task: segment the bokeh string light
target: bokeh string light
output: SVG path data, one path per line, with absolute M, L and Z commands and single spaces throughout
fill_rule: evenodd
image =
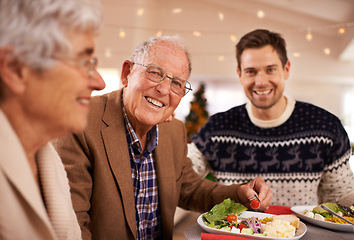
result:
M 202 30 L 198 29 L 192 30 L 180 29 L 156 28 L 152 27 L 134 26 L 124 26 L 116 24 L 108 24 L 107 27 L 117 28 L 120 29 L 118 34 L 119 38 L 126 38 L 127 32 L 123 29 L 137 30 L 150 31 L 155 32 L 156 36 L 161 36 L 166 33 L 176 33 L 191 34 L 195 37 L 200 37 L 204 35 L 223 35 L 227 36 L 232 43 L 236 43 L 238 39 L 238 34 L 233 31 L 223 30 Z M 348 29 L 354 26 L 354 22 L 348 22 L 346 23 L 341 23 L 322 26 L 306 26 L 301 29 L 288 29 L 287 32 L 292 33 L 296 32 L 300 33 L 304 33 L 304 36 L 307 41 L 310 42 L 315 38 L 316 32 L 320 32 L 326 30 L 332 30 L 336 31 L 340 35 L 344 35 Z M 265 17 L 265 12 L 259 9 L 256 14 L 257 18 L 261 19 Z M 218 12 L 217 15 L 219 21 L 224 21 L 226 15 L 222 12 Z M 181 8 L 175 8 L 170 11 L 174 14 L 179 14 L 184 10 Z M 144 8 L 139 8 L 136 12 L 138 16 L 142 16 L 144 13 Z M 323 49 L 324 55 L 330 55 L 331 49 L 327 47 Z M 302 53 L 294 52 L 293 55 L 295 57 L 300 57 Z M 109 50 L 109 54 L 106 52 L 107 57 L 112 55 L 111 50 Z M 219 55 L 218 60 L 222 61 L 221 59 Z
M 312 41 L 313 37 L 312 33 L 311 32 L 311 28 L 308 28 L 306 36 L 305 36 L 307 41 L 310 41 L 308 42 Z
M 207 35 L 209 34 L 216 35 L 214 34 L 221 35 L 223 34 L 229 36 L 230 41 L 234 42 L 237 38 L 237 34 L 234 33 L 234 31 L 223 30 L 217 31 L 219 30 L 190 30 L 182 29 L 162 28 L 158 29 L 153 27 L 133 26 L 123 25 L 125 26 L 113 24 L 108 24 L 105 26 L 115 28 L 120 28 L 119 37 L 125 37 L 126 33 L 123 29 L 138 30 L 153 31 L 160 34 L 163 32 L 171 32 L 186 33 L 190 33 L 193 35 L 198 37 L 202 35 Z M 305 32 L 305 38 L 310 42 L 314 37 L 315 32 L 327 29 L 337 29 L 338 34 L 342 35 L 346 33 L 346 29 L 354 26 L 354 22 L 348 22 L 350 23 L 332 25 L 320 27 L 308 27 L 301 29 L 288 29 L 287 32 L 300 32 L 298 33 Z M 346 27 L 342 27 L 343 24 Z

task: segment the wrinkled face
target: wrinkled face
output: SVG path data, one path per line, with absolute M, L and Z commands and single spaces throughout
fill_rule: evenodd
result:
M 244 50 L 241 56 L 241 70 L 237 70 L 240 81 L 246 95 L 254 107 L 260 109 L 269 109 L 275 107 L 283 95 L 284 87 L 284 82 L 289 76 L 290 63 L 288 61 L 283 68 L 277 53 L 270 45 L 268 45 L 258 49 L 248 49 Z M 279 108 L 279 112 L 284 109 Z
M 135 129 L 137 125 L 146 129 L 148 129 L 157 124 L 166 120 L 174 111 L 178 105 L 182 97 L 171 91 L 170 86 L 169 78 L 165 78 L 162 82 L 158 84 L 151 81 L 146 78 L 144 72 L 146 68 L 140 65 L 134 64 L 130 62 L 126 62 L 123 66 L 122 77 L 121 77 L 124 88 L 123 97 L 129 120 Z M 189 76 L 189 63 L 186 55 L 184 51 L 163 43 L 160 43 L 152 48 L 141 64 L 150 64 L 152 63 L 165 69 L 168 73 L 174 77 L 177 76 L 187 80 Z
M 24 76 L 27 80 L 26 92 L 22 97 L 23 102 L 31 120 L 36 121 L 46 127 L 45 132 L 49 132 L 55 136 L 59 136 L 70 133 L 80 131 L 86 126 L 90 98 L 92 90 L 100 90 L 104 88 L 105 84 L 103 80 L 96 70 L 92 71 L 93 75 L 89 78 L 87 68 L 82 66 L 83 61 L 91 58 L 94 50 L 94 40 L 92 35 L 88 33 L 71 33 L 67 36 L 72 44 L 74 53 L 70 59 L 55 60 L 55 64 L 48 69 L 46 69 L 39 73 L 29 68 L 25 68 L 24 72 Z

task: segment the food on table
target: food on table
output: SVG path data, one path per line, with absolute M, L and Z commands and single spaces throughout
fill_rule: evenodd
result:
M 278 219 L 267 223 L 266 224 L 264 228 L 264 232 L 265 236 L 273 237 L 286 238 L 294 237 L 295 235 L 296 228 L 290 224 L 290 222 L 284 220 Z
M 256 217 L 244 218 L 239 216 L 241 213 L 247 210 L 247 208 L 241 204 L 237 203 L 230 199 L 226 199 L 221 203 L 216 205 L 208 212 L 203 215 L 203 219 L 205 224 L 209 227 L 237 233 L 250 234 L 260 236 L 283 237 L 285 238 L 294 237 L 296 230 L 299 226 L 299 220 L 296 216 L 292 215 L 277 215 L 263 219 L 259 219 Z
M 227 216 L 226 220 L 231 223 L 238 221 L 237 220 L 237 216 L 233 214 L 231 214 Z
M 311 210 L 307 209 L 300 213 L 308 217 L 316 219 L 321 221 L 325 221 L 335 223 L 346 224 L 350 224 L 345 221 L 335 216 L 327 211 L 321 207 L 321 204 Z M 354 222 L 354 209 L 335 203 L 332 203 L 328 202 L 322 204 L 326 206 L 326 207 L 343 217 L 350 221 Z
M 271 218 L 274 220 L 282 220 L 286 221 L 290 223 L 290 225 L 294 226 L 295 228 L 299 228 L 300 223 L 300 219 L 294 215 L 290 214 L 285 214 L 283 215 L 276 215 Z
M 354 217 L 354 206 L 352 206 L 348 207 L 341 204 L 339 204 L 337 205 L 343 209 L 343 210 L 347 212 L 349 216 Z
M 260 201 L 258 197 L 256 196 L 258 195 L 254 195 L 249 198 L 250 204 L 250 206 L 254 209 L 258 209 L 260 205 Z
M 204 214 L 203 213 L 203 217 L 207 225 L 207 226 L 211 227 L 216 228 L 216 226 L 229 226 L 230 224 L 226 219 L 228 215 L 233 214 L 237 216 L 241 214 L 243 212 L 247 210 L 247 208 L 243 205 L 239 203 L 235 203 L 234 201 L 229 198 L 227 198 L 221 203 L 216 205 L 208 212 Z
M 314 218 L 321 221 L 325 221 L 325 218 L 320 214 L 314 214 Z

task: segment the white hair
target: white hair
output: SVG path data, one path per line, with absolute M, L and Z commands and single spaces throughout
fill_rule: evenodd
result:
M 49 67 L 52 62 L 51 59 L 57 54 L 71 54 L 71 44 L 66 35 L 71 31 L 80 32 L 91 32 L 96 35 L 102 26 L 102 17 L 101 6 L 99 0 L 0 0 L 0 48 L 6 46 L 10 46 L 14 48 L 14 52 L 20 61 L 34 69 L 39 70 Z
M 191 59 L 189 51 L 185 43 L 182 38 L 177 35 L 173 35 L 175 36 L 160 36 L 162 37 L 155 36 L 148 39 L 139 44 L 132 54 L 131 59 L 132 62 L 136 62 L 143 61 L 144 59 L 148 54 L 150 49 L 157 44 L 162 43 L 166 43 L 178 48 L 184 51 L 187 57 L 189 65 L 189 74 L 190 76 L 192 70 L 191 63 Z

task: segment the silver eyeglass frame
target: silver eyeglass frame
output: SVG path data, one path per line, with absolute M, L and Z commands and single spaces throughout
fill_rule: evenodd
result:
M 172 90 L 172 85 L 171 87 L 172 81 L 175 77 L 174 77 L 165 70 L 165 69 L 158 65 L 152 63 L 148 64 L 145 64 L 134 62 L 131 63 L 136 64 L 145 67 L 144 73 L 146 74 L 146 69 L 150 66 L 155 66 L 162 69 L 163 70 L 165 74 L 158 83 L 148 78 L 151 81 L 159 84 L 160 83 L 164 80 L 165 80 L 166 77 L 170 79 L 170 87 L 171 91 L 172 91 L 178 95 L 182 96 L 185 96 L 188 92 L 193 90 L 191 87 L 191 83 L 186 80 L 182 78 L 178 77 L 177 78 L 185 82 L 185 90 L 183 94 L 183 95 L 180 94 Z

